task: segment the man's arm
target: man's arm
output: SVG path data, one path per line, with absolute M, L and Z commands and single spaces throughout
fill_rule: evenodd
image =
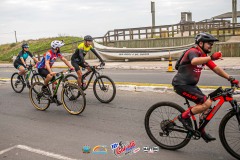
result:
M 34 57 L 32 53 L 30 52 L 29 51 L 29 55 L 34 61 L 36 64 L 38 61 L 38 59 Z
M 70 68 L 73 68 L 73 66 L 69 63 L 67 59 L 63 57 L 59 58 Z
M 215 72 L 215 73 L 224 78 L 228 80 L 229 80 L 229 76 L 230 77 L 224 70 L 217 66 L 212 70 Z
M 192 59 L 191 64 L 194 65 L 200 65 L 206 63 L 211 60 L 211 57 L 209 56 L 207 57 L 196 57 Z
M 95 55 L 101 62 L 102 63 L 104 63 L 103 59 L 101 58 L 94 48 L 91 48 L 91 50 Z
M 51 75 L 55 75 L 53 73 L 55 72 L 52 72 L 50 65 L 50 60 L 45 60 L 45 66 L 47 70 L 48 70 Z

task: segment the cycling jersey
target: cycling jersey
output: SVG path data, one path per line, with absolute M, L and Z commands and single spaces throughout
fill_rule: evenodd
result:
M 174 77 L 172 83 L 173 86 L 182 85 L 195 85 L 198 83 L 201 73 L 201 72 L 205 65 L 207 65 L 212 71 L 216 66 L 216 64 L 211 60 L 204 64 L 198 65 L 192 65 L 191 62 L 193 58 L 200 57 L 206 57 L 207 55 L 201 51 L 202 50 L 198 47 L 194 48 L 192 48 L 187 51 L 181 61 L 180 64 L 178 71 L 178 72 Z
M 14 62 L 14 66 L 17 70 L 20 66 L 24 66 L 25 68 L 25 66 L 22 62 L 20 58 L 24 58 L 23 59 L 26 63 L 26 59 L 27 59 L 29 55 L 32 59 L 33 57 L 33 56 L 31 52 L 27 51 L 20 51 L 18 54 L 18 55 L 15 60 Z
M 72 54 L 71 61 L 76 62 L 80 64 L 84 63 L 85 62 L 84 58 L 89 51 L 91 50 L 100 61 L 103 62 L 102 58 L 100 57 L 96 51 L 92 46 L 92 45 L 87 46 L 89 47 L 85 46 L 84 42 L 80 44 L 73 55 Z
M 62 53 L 54 53 L 54 52 L 53 50 L 49 50 L 49 51 L 45 53 L 41 61 L 37 63 L 37 67 L 38 69 L 40 68 L 44 68 L 46 67 L 45 64 L 46 61 L 49 60 L 49 64 L 51 68 L 52 66 L 58 57 L 60 58 L 64 57 L 60 54 Z
M 29 55 L 32 59 L 33 57 L 33 56 L 31 52 L 27 51 L 23 52 L 25 51 L 20 51 L 17 57 L 16 58 L 15 62 L 19 63 L 23 63 L 22 62 L 20 58 L 23 58 L 26 63 L 26 59 L 28 58 Z

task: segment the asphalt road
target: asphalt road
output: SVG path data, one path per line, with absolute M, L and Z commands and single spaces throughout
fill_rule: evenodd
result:
M 112 78 L 115 82 L 133 82 L 146 83 L 167 84 L 171 84 L 172 80 L 172 79 L 176 73 L 177 72 L 169 72 L 158 70 L 130 70 L 110 69 L 103 69 L 103 74 L 107 75 Z M 207 86 L 229 86 L 229 82 L 222 78 L 217 75 L 211 71 L 209 70 L 204 70 L 202 73 L 200 80 L 198 84 L 200 85 Z M 13 72 L 17 72 L 15 68 L 0 68 L 0 79 L 3 78 L 10 78 Z M 227 70 L 226 72 L 235 77 L 235 78 L 240 80 L 240 70 Z M 63 70 L 54 68 L 53 70 L 57 72 Z
M 141 148 L 139 152 L 131 155 L 127 155 L 117 159 L 146 160 L 150 159 L 153 160 L 184 160 L 188 159 L 201 160 L 205 159 L 222 160 L 229 160 L 233 159 L 225 150 L 221 144 L 218 135 L 218 127 L 221 119 L 229 107 L 228 103 L 216 114 L 213 120 L 209 125 L 207 129 L 217 140 L 210 143 L 206 143 L 201 139 L 197 141 L 192 141 L 185 147 L 176 151 L 169 151 L 160 148 L 159 152 L 151 154 L 142 151 L 142 147 L 147 146 L 155 146 L 146 134 L 144 126 L 144 117 L 148 108 L 155 103 L 161 101 L 172 101 L 173 99 L 180 104 L 183 104 L 183 99 L 175 94 L 171 93 L 164 94 L 148 92 L 138 92 L 118 91 L 115 100 L 109 104 L 101 104 L 94 96 L 92 90 L 87 90 L 87 105 L 85 110 L 80 116 L 74 116 L 67 113 L 62 106 L 58 106 L 51 104 L 47 111 L 38 111 L 30 104 L 27 88 L 20 94 L 14 93 L 11 88 L 10 84 L 0 84 L 0 159 L 7 160 L 23 160 L 30 159 L 39 160 L 48 159 L 52 160 L 57 159 L 70 159 L 97 160 L 106 159 L 110 160 L 118 158 L 111 151 L 110 145 L 116 142 L 134 140 L 137 147 Z M 107 155 L 96 155 L 92 153 L 87 154 L 82 152 L 82 147 L 86 145 L 93 147 L 99 145 L 107 145 Z

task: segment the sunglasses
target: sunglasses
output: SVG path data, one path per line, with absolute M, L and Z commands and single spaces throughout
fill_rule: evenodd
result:
M 212 42 L 206 42 L 211 46 L 215 43 Z

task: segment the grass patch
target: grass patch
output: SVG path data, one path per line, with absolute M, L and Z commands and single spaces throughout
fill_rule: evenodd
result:
M 13 56 L 17 56 L 18 54 L 21 50 L 22 49 L 21 46 L 23 42 L 27 42 L 29 45 L 30 46 L 29 51 L 35 54 L 35 56 L 39 54 L 40 55 L 44 54 L 49 48 L 50 50 L 50 43 L 54 40 L 64 40 L 64 41 L 66 45 L 61 48 L 61 52 L 63 53 L 67 52 L 69 53 L 74 52 L 75 49 L 82 39 L 81 37 L 73 37 L 67 36 L 63 36 L 61 37 L 43 38 L 42 39 L 23 41 L 21 42 L 8 44 L 0 45 L 0 61 L 9 62 L 11 62 Z M 76 42 L 78 43 L 75 43 Z

